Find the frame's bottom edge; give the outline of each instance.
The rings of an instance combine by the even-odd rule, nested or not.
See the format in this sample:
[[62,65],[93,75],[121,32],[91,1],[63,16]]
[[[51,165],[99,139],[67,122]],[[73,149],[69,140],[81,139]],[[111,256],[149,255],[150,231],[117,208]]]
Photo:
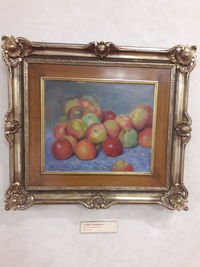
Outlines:
[[35,204],[81,204],[85,207],[91,209],[105,209],[115,204],[159,204],[171,210],[188,210],[188,207],[186,205],[188,194],[187,189],[183,186],[185,185],[177,184],[171,187],[169,191],[157,192],[125,192],[127,193],[120,192],[116,193],[112,192],[71,192],[59,193],[59,194],[39,192],[35,193],[28,192],[24,189],[20,183],[16,182],[9,187],[6,193],[6,204],[5,209],[8,210],[12,209],[17,210],[22,210],[26,209]]

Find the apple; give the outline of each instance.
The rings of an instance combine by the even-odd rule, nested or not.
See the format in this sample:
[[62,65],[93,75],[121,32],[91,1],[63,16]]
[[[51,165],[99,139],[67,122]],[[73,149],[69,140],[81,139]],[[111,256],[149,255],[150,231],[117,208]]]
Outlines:
[[73,153],[73,149],[71,144],[67,139],[63,138],[60,138],[58,139],[52,143],[51,148],[52,153],[55,158],[55,159],[60,160],[64,160],[69,158]]
[[131,118],[133,124],[133,128],[137,130],[141,130],[146,126],[149,116],[147,110],[142,107],[136,107],[138,108],[134,108],[130,114],[130,118]]
[[95,123],[99,123],[100,121],[99,117],[95,114],[93,113],[87,113],[89,114],[85,114],[82,118],[82,120],[85,124],[87,128],[91,125]]
[[64,138],[68,140],[71,144],[73,149],[73,152],[75,152],[77,144],[77,141],[75,137],[71,136],[64,136]]
[[84,108],[85,108],[92,104],[93,103],[86,99],[80,99],[80,101]]
[[84,108],[80,106],[77,106],[73,107],[69,110],[67,115],[69,120],[80,119],[82,118],[83,114]]
[[122,145],[124,148],[128,148],[136,146],[138,143],[138,136],[137,132],[134,129],[130,128],[125,128],[127,129],[122,129],[119,135],[119,140],[120,140]]
[[118,115],[114,112],[110,110],[103,110],[103,117],[104,121],[109,120],[114,120],[117,116]]
[[93,113],[97,115],[102,122],[103,118],[103,112],[98,104],[93,103],[90,105],[86,108],[85,107],[84,114],[84,115],[89,113]]
[[107,133],[106,129],[102,123],[97,123],[90,125],[90,126],[87,130],[87,135],[88,139],[92,141],[93,143],[98,144],[103,142],[107,137]]
[[115,157],[121,155],[123,152],[123,148],[121,143],[119,139],[117,138],[112,138],[110,137],[106,139],[103,143],[103,151],[105,154],[106,155],[111,157]]
[[66,103],[64,107],[64,110],[67,115],[69,111],[69,110],[74,107],[78,106],[79,107],[83,107],[82,103],[81,102],[78,98],[72,98],[74,99],[69,99]]
[[98,103],[96,99],[95,98],[95,97],[89,95],[85,95],[81,97],[81,99],[85,99],[89,101],[90,102],[98,104],[96,103]]
[[67,134],[72,136],[76,138],[78,140],[84,138],[86,135],[86,127],[82,120],[78,119],[74,119],[76,120],[72,120],[68,122],[67,127]]
[[121,128],[115,120],[106,120],[104,123],[104,125],[107,131],[109,136],[112,137],[118,137],[118,136],[120,132]]
[[152,128],[147,128],[143,129],[143,130],[139,132],[139,144],[144,147],[151,147],[152,135]]
[[147,127],[151,127],[152,126],[153,114],[153,110],[151,106],[147,104],[140,104],[135,107],[141,107],[145,109],[148,113],[148,120],[146,125]]
[[78,158],[82,160],[91,160],[95,158],[96,156],[96,148],[94,144],[88,139],[83,139],[79,141],[76,148],[75,153]]
[[115,162],[112,168],[112,171],[127,171],[131,172],[134,171],[134,167],[128,162],[123,160],[119,160]]
[[118,115],[115,119],[118,124],[119,124],[121,128],[132,128],[133,126],[130,116],[125,114],[121,114],[123,115]]
[[61,122],[59,123],[54,127],[53,134],[56,139],[61,138],[62,138],[66,135],[67,125],[69,123],[65,122]]

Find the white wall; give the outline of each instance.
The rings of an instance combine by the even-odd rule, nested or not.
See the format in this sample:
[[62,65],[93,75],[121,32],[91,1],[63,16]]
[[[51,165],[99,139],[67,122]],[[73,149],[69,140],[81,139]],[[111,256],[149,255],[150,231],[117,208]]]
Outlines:
[[[110,266],[123,267],[196,267],[200,266],[200,172],[200,138],[199,110],[200,88],[200,67],[198,63],[191,75],[189,102],[189,112],[193,119],[193,137],[187,148],[185,167],[185,183],[190,192],[188,212],[172,212],[158,206],[133,205],[114,206],[107,210],[88,210],[81,206],[75,205],[35,206],[23,212],[16,211],[4,212],[4,193],[8,184],[8,145],[3,136],[3,116],[7,109],[7,97],[6,68],[1,58],[0,63],[0,79],[1,83],[0,98],[0,159],[0,267],[7,267],[79,267],[105,267]],[[200,0],[194,0],[139,0],[84,0],[58,0],[54,1],[42,0],[1,0],[0,5],[0,35],[9,35],[22,36],[31,40],[40,41],[85,43],[95,40],[111,41],[117,44],[163,47],[171,47],[177,44],[200,44]],[[119,223],[119,230],[117,234],[101,234],[79,235],[79,220],[110,220],[115,218]]]

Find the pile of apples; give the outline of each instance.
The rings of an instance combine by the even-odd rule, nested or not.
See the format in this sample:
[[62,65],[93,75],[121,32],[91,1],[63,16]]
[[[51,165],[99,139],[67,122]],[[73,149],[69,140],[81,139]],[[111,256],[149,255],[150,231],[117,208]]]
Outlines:
[[[129,149],[139,145],[146,147],[151,147],[152,131],[152,120],[153,114],[152,107],[147,104],[137,104],[129,114],[123,114],[119,115],[110,110],[102,110],[96,99],[92,96],[85,96],[68,100],[64,106],[64,114],[61,116],[60,121],[54,128],[53,133],[55,140],[51,146],[51,151],[56,160],[65,160],[69,158],[74,154],[81,160],[91,160],[96,158],[98,149],[102,149],[105,155],[111,157],[115,157],[123,154],[124,149]],[[129,163],[120,159],[112,166],[112,170],[117,171],[123,170],[132,171],[134,167]]]

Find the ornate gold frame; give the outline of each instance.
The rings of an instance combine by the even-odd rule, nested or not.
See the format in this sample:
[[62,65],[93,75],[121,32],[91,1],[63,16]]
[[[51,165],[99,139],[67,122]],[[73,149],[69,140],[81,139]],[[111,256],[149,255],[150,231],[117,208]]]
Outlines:
[[[191,119],[187,113],[188,91],[188,86],[189,76],[196,63],[196,46],[189,46],[177,45],[170,49],[146,48],[117,46],[110,42],[93,42],[86,45],[45,43],[31,42],[24,38],[11,36],[2,36],[3,57],[8,69],[9,76],[8,80],[9,84],[8,90],[9,96],[9,107],[5,117],[5,136],[9,143],[10,151],[10,185],[6,193],[6,209],[22,210],[27,208],[34,204],[67,203],[72,203],[81,204],[86,207],[92,209],[107,208],[114,204],[146,203],[153,204],[160,204],[172,210],[187,210],[186,201],[187,203],[188,193],[183,182],[185,147],[191,137]],[[27,163],[24,157],[24,142],[28,128],[28,119],[24,119],[24,109],[28,107],[21,89],[26,83],[26,67],[27,62],[50,62],[54,64],[63,64],[63,59],[67,59],[71,62],[77,62],[81,60],[87,60],[87,64],[94,64],[95,61],[99,64],[111,64],[113,60],[122,66],[124,62],[138,66],[146,67],[153,66],[159,68],[171,67],[171,90],[173,93],[170,100],[169,115],[170,121],[168,129],[173,133],[169,135],[168,142],[169,152],[168,159],[170,163],[169,177],[165,187],[153,187],[119,188],[115,187],[95,188],[66,188],[54,191],[45,190],[43,191],[32,188],[31,190],[25,186],[25,174],[24,170]]]

